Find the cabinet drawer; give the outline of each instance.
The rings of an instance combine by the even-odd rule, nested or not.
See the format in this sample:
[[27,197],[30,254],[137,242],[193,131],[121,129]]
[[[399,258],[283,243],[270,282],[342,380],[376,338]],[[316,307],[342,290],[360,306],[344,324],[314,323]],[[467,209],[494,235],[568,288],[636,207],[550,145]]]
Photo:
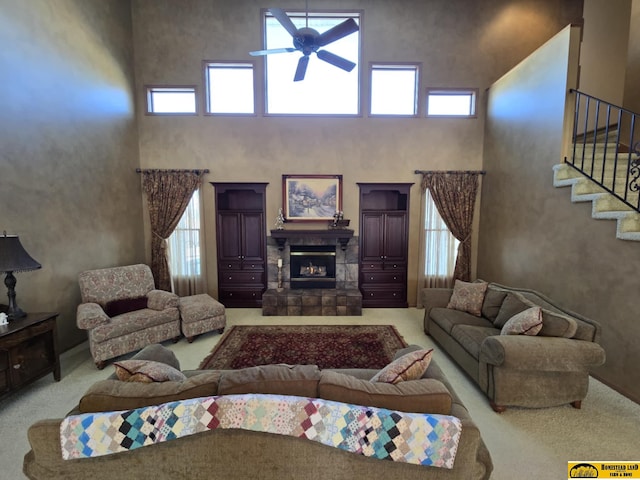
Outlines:
[[242,270],[255,271],[263,271],[264,269],[264,264],[262,261],[258,262],[253,262],[247,261],[245,260],[242,264]]
[[363,301],[365,300],[406,300],[406,292],[404,286],[386,285],[385,286],[379,285],[374,286],[362,285],[361,289],[363,297]]
[[374,283],[380,283],[391,284],[400,282],[404,283],[406,276],[405,272],[400,270],[396,272],[392,271],[367,271],[361,273],[361,283],[365,284]]
[[55,363],[55,358],[53,350],[53,342],[50,332],[33,337],[22,343],[10,352],[10,368],[12,380],[12,387],[17,387],[51,370],[51,366]]
[[9,358],[9,353],[5,350],[0,350],[0,394],[7,392],[10,388],[10,379]]
[[360,269],[362,272],[371,271],[382,271],[384,267],[384,266],[383,262],[362,262]]
[[219,268],[221,271],[232,270],[240,270],[241,268],[241,260],[220,260],[219,264]]
[[258,288],[237,288],[226,286],[224,286],[219,289],[220,302],[224,304],[224,300],[237,300],[237,301],[262,299],[263,286],[261,286]]
[[264,285],[264,272],[260,271],[246,272],[248,271],[226,271],[221,274],[221,283],[228,284],[256,284]]

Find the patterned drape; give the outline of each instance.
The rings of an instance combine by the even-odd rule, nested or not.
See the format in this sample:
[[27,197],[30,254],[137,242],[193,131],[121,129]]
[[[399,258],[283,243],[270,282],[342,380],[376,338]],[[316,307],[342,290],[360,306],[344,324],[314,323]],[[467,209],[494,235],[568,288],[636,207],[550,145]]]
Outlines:
[[478,177],[482,172],[423,172],[422,186],[423,190],[428,189],[442,218],[451,232],[460,242],[453,278],[454,280],[470,281],[471,273],[471,242],[473,217],[478,186]]
[[195,170],[142,170],[142,185],[146,194],[151,226],[151,268],[157,289],[171,291],[171,281],[167,255],[167,240],[176,227],[201,179],[204,172]]

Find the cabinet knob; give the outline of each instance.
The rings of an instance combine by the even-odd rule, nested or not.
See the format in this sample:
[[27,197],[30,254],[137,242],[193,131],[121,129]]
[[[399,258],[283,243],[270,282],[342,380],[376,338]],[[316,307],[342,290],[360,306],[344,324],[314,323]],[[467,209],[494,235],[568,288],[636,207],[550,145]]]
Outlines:
[[230,276],[229,275],[228,280],[232,280],[232,276]]
[[255,280],[255,276],[252,276],[251,279],[254,280]]
[[393,279],[396,280],[397,280],[397,276],[394,276]]
[[254,293],[252,293],[252,297],[256,297],[256,294]]
[[228,268],[231,268],[233,266],[230,264],[229,263]]
[[232,297],[233,295],[233,294],[231,291],[229,294],[229,297]]
[[20,364],[15,364],[14,363],[13,368],[17,370],[21,368],[22,365]]
[[373,275],[372,277],[371,275],[370,280],[372,280],[373,282],[374,278]]
[[393,296],[395,297],[398,295],[395,293],[393,293]]
[[370,297],[373,297],[374,295],[374,293],[370,293]]

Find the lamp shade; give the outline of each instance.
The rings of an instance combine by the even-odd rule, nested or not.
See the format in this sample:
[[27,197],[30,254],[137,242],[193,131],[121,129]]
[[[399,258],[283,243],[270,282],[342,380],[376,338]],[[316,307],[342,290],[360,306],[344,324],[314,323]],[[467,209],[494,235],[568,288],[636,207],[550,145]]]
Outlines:
[[28,254],[22,245],[17,235],[8,235],[5,233],[0,236],[0,272],[15,272],[35,270],[41,268],[41,265]]

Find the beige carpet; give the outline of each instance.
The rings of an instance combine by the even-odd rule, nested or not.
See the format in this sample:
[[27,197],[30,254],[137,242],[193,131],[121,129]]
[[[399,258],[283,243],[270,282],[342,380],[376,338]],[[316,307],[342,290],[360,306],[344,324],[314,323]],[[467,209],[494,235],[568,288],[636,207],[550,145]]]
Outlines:
[[[260,309],[227,309],[228,325],[321,324],[394,324],[407,343],[435,347],[435,358],[472,414],[492,455],[494,466],[493,480],[531,479],[566,479],[568,461],[608,460],[613,461],[639,461],[640,406],[621,396],[595,380],[591,380],[590,391],[580,411],[568,406],[536,410],[512,408],[500,415],[493,412],[484,396],[475,386],[422,331],[422,310],[410,309],[364,309],[363,317],[262,317]],[[98,371],[91,360],[87,345],[83,344],[62,356],[62,381],[54,382],[51,374],[0,403],[0,478],[8,480],[23,479],[22,458],[29,448],[26,433],[28,426],[37,419],[61,417],[69,411],[92,382],[105,378],[113,370],[110,364],[102,371]],[[190,345],[184,339],[176,344],[166,343],[177,355],[184,369],[194,369],[208,353],[221,336],[212,333],[199,337]]]

